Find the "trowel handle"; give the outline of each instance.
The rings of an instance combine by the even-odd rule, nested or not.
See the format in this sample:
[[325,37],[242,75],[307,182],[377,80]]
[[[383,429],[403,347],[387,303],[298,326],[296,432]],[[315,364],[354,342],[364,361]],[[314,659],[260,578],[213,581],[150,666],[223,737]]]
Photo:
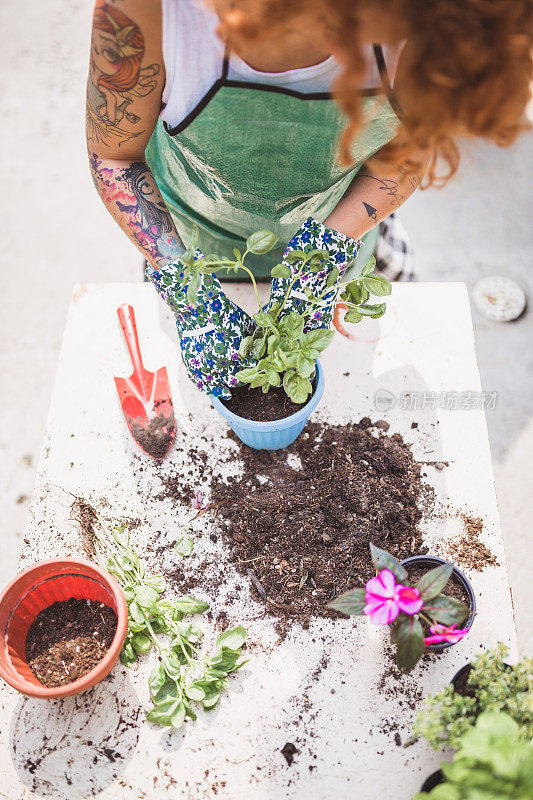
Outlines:
[[123,304],[118,307],[117,312],[131,360],[134,368],[134,372],[137,376],[141,385],[143,385],[143,380],[145,369],[142,361],[135,318],[134,310],[132,306],[128,304]]

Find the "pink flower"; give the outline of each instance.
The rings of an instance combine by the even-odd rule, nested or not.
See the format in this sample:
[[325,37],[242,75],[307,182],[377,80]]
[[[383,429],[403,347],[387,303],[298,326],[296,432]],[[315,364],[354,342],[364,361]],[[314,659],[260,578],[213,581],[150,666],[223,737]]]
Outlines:
[[365,615],[369,615],[373,624],[378,625],[389,624],[395,620],[401,611],[409,615],[416,614],[422,607],[423,601],[419,596],[418,590],[396,583],[394,574],[386,568],[380,571],[377,576],[369,580],[366,585],[366,604],[363,611]]
[[201,492],[197,491],[194,496],[191,502],[192,507],[198,511],[204,511],[209,507],[209,503],[204,504],[203,500],[203,496]]
[[424,638],[424,645],[435,644],[444,642],[448,642],[454,644],[458,642],[469,632],[469,628],[463,629],[456,629],[456,623],[448,627],[439,623],[430,627],[430,631],[433,635]]

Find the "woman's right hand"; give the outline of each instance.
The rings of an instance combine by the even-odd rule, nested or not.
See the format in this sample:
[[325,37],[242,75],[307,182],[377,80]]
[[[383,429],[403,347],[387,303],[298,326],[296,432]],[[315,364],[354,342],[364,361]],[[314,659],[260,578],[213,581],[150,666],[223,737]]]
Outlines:
[[173,311],[180,340],[181,354],[189,376],[198,388],[208,394],[229,399],[231,395],[230,389],[239,385],[234,373],[249,365],[238,356],[241,339],[249,333],[255,324],[250,316],[226,296],[217,277],[211,274],[201,275],[201,283],[196,296],[196,304],[192,307],[187,298],[187,284],[183,284],[183,267],[179,260],[155,270],[148,265],[146,274],[161,296]]

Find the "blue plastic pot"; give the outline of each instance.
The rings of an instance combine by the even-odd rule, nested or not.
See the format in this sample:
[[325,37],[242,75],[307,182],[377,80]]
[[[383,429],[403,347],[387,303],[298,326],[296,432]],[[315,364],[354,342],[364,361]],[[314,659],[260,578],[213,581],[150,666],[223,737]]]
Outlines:
[[239,416],[230,411],[218,398],[211,396],[211,401],[216,410],[225,418],[233,431],[244,444],[256,450],[276,450],[284,448],[293,443],[302,431],[310,415],[319,403],[324,391],[324,373],[319,361],[316,361],[316,387],[314,393],[308,402],[297,412],[280,420],[266,421],[254,421]]

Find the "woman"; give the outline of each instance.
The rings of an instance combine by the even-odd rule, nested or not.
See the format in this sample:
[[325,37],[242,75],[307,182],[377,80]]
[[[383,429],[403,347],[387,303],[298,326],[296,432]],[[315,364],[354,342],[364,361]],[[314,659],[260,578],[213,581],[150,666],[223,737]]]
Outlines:
[[200,230],[199,249],[231,256],[254,230],[267,227],[279,236],[279,244],[266,259],[248,262],[258,277],[266,276],[304,220],[311,216],[331,230],[364,243],[364,260],[374,248],[378,226],[416,190],[425,174],[427,185],[438,183],[437,166],[442,163],[449,177],[457,168],[459,158],[454,139],[460,135],[477,135],[507,146],[520,134],[532,76],[533,13],[531,0],[214,0],[210,6],[201,0],[96,0],[87,104],[87,137],[94,183],[112,215],[156,271],[176,260],[188,243],[194,223]]
[[[95,184],[111,213],[153,266],[169,263],[181,250],[194,222],[199,223],[202,250],[231,253],[253,229],[269,227],[281,237],[281,247],[271,256],[275,259],[303,220],[310,215],[359,240],[405,201],[421,182],[431,157],[428,183],[436,183],[436,157],[440,156],[453,174],[459,158],[453,140],[458,135],[479,135],[507,146],[524,127],[522,118],[532,76],[532,5],[530,0],[393,0],[265,0],[215,1],[211,8],[200,0],[97,0],[94,15],[87,109],[87,138]],[[340,136],[342,166],[336,148]],[[329,94],[337,92],[338,105]]]

